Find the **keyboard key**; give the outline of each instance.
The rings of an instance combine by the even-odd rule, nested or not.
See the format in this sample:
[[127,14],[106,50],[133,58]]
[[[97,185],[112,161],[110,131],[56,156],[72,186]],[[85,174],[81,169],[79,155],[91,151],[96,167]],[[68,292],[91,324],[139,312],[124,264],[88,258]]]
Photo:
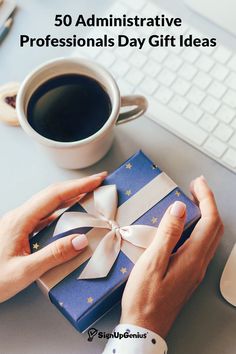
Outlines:
[[174,111],[178,113],[182,113],[184,111],[188,104],[187,100],[182,97],[178,95],[175,95],[171,100],[169,103],[169,107],[174,110]]
[[234,130],[229,126],[223,123],[220,123],[217,127],[214,132],[214,135],[221,140],[225,142],[229,140],[229,139],[233,133]]
[[91,59],[95,59],[101,51],[101,47],[90,47],[84,46],[86,47],[81,47],[79,50],[78,54]]
[[190,90],[187,95],[187,99],[191,102],[197,105],[199,105],[201,103],[205,96],[205,93],[201,90],[198,88],[194,86],[190,89]]
[[216,157],[221,157],[225,151],[227,147],[228,146],[216,138],[211,136],[212,137],[209,137],[204,145],[205,150],[212,154]]
[[172,73],[171,71],[167,69],[163,69],[160,74],[159,73],[157,80],[160,81],[158,82],[167,86],[170,86],[174,81],[176,77],[176,74]]
[[137,11],[141,10],[142,9],[146,2],[145,0],[134,0],[136,1],[130,0],[126,0],[126,4],[132,8],[133,9]]
[[[146,5],[143,9],[142,12],[142,16],[145,17],[152,17],[157,15],[161,13],[159,12],[163,13],[163,10],[162,10],[157,6],[155,4],[151,2],[147,3],[147,1],[145,1]],[[130,1],[134,2],[137,0],[131,0]],[[164,12],[166,12],[165,10]]]
[[198,38],[202,39],[203,37],[203,33],[202,33],[196,28],[189,28],[189,29],[187,33],[188,36],[191,35],[196,38]]
[[219,109],[216,114],[216,117],[227,124],[230,123],[235,115],[235,111],[234,110],[230,108],[225,105],[222,105]]
[[146,26],[146,25],[144,26],[139,28],[141,33],[140,33],[143,37],[147,37],[147,38],[151,36],[153,33],[154,35],[155,28],[151,26]]
[[144,92],[149,95],[153,94],[155,90],[156,90],[159,85],[157,81],[149,77],[146,77],[139,86],[140,90]]
[[236,118],[231,122],[231,126],[236,130]]
[[236,132],[230,140],[229,143],[232,147],[236,148]]
[[174,112],[168,112],[168,116],[165,115],[164,112],[160,112],[161,108],[159,104],[154,99],[150,98],[149,101],[149,108],[150,114],[154,116],[154,117],[158,115],[158,119],[157,121],[161,122],[164,126],[168,127],[177,134],[183,136],[187,140],[194,143],[199,146],[203,144],[208,135],[206,132],[205,132],[195,124],[193,124],[182,117],[178,114]]
[[131,47],[130,47],[126,46],[128,47],[123,47],[117,48],[115,52],[118,57],[120,57],[124,59],[126,59],[130,57],[130,56],[133,52],[133,48]]
[[219,99],[223,96],[227,89],[226,86],[217,81],[214,81],[208,88],[208,93],[212,95],[214,97]]
[[127,75],[126,76],[127,81],[131,84],[136,86],[137,85],[141,82],[144,76],[144,74],[142,72],[135,68],[131,68]]
[[136,52],[130,57],[129,61],[131,64],[138,68],[141,68],[145,63],[147,59],[147,57],[143,54],[140,52]]
[[232,70],[236,72],[236,55],[234,55],[231,59],[228,64],[228,67]]
[[179,46],[175,46],[177,47],[170,47],[169,49],[173,54],[178,55],[183,51],[183,48]]
[[191,64],[187,63],[184,63],[181,67],[178,73],[181,77],[187,80],[191,81],[195,75],[196,75],[197,71],[196,67]]
[[120,77],[125,75],[129,69],[130,67],[126,60],[120,59],[119,59],[112,65],[111,69],[112,73],[116,76],[114,77]]
[[154,48],[156,49],[152,50],[150,54],[151,58],[152,58],[159,63],[162,63],[165,58],[167,57],[168,53],[166,49],[162,48]]
[[202,103],[201,106],[205,111],[211,114],[213,114],[218,110],[220,106],[220,102],[214,98],[210,96],[207,96]]
[[193,48],[185,48],[181,55],[183,58],[183,59],[192,64],[196,61],[200,54],[199,51]]
[[231,89],[236,90],[236,73],[232,72],[232,74],[231,72],[227,78],[226,77],[225,84],[231,88]]
[[168,88],[164,86],[161,86],[156,92],[154,97],[160,102],[163,104],[167,104],[169,102],[173,95],[173,92]]
[[236,150],[229,148],[224,155],[222,159],[225,162],[230,166],[233,168],[236,168]]
[[232,54],[231,53],[228,49],[221,45],[221,46],[218,47],[215,51],[213,55],[213,58],[219,62],[219,63],[224,64],[228,61]]
[[104,66],[108,68],[113,64],[116,58],[114,54],[112,52],[106,51],[102,51],[97,58],[97,61]]
[[172,54],[168,56],[164,62],[164,65],[168,68],[173,71],[177,71],[182,64],[183,60],[181,59],[177,56],[173,54]]
[[226,93],[223,98],[223,102],[225,102],[227,104],[231,107],[235,109],[236,107],[236,91],[235,91],[229,89]]
[[119,88],[120,88],[120,91],[122,95],[128,95],[132,93],[133,91],[133,86],[128,83],[127,81],[122,78],[123,79],[118,79],[117,83]]
[[204,47],[202,46],[198,48],[199,50],[200,51],[206,55],[208,55],[212,56],[213,52],[217,49],[214,47]]
[[229,70],[224,66],[218,63],[216,63],[210,72],[211,77],[212,76],[219,81],[224,81],[227,76],[229,72]]
[[212,68],[214,64],[214,62],[210,57],[203,54],[202,54],[198,60],[196,61],[195,65],[201,70],[205,72],[209,72]]
[[194,76],[193,82],[196,86],[203,90],[204,90],[208,87],[212,80],[210,76],[207,74],[201,71],[200,72],[199,71],[195,77]]
[[[142,48],[142,53],[146,55],[150,52],[151,48],[151,46],[146,42],[145,42]],[[148,56],[149,58],[149,55]]]
[[144,73],[150,76],[154,77],[161,71],[162,67],[162,66],[154,61],[155,60],[149,59],[145,64],[143,69]]
[[173,85],[172,84],[172,89],[177,93],[183,96],[187,93],[191,86],[189,82],[184,79],[180,78],[177,78]]
[[209,132],[210,132],[217,126],[218,122],[219,121],[212,116],[206,113],[205,113],[201,119],[199,123],[200,126],[205,130]]
[[203,112],[201,109],[196,106],[192,104],[189,104],[187,108],[184,113],[184,117],[185,117],[189,120],[193,122],[197,122],[200,118],[202,116]]
[[128,9],[123,3],[119,2],[115,2],[112,6],[112,7],[109,8],[109,14],[113,14],[117,17],[122,17],[124,13],[125,14],[129,13],[128,12]]

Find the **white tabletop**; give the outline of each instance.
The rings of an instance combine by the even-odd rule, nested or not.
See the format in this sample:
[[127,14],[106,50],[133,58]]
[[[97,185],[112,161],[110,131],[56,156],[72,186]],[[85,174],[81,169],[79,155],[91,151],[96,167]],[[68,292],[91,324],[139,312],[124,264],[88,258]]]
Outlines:
[[[187,192],[190,180],[203,173],[215,191],[219,206],[225,225],[225,236],[202,284],[185,308],[177,320],[168,338],[169,353],[178,354],[236,354],[236,310],[222,299],[219,292],[219,281],[225,262],[236,239],[235,198],[236,200],[235,175],[144,117],[136,121],[117,128],[115,141],[111,150],[103,160],[94,166],[82,171],[69,171],[58,168],[45,157],[20,128],[11,128],[1,124],[0,131],[1,180],[0,189],[1,202],[0,215],[18,205],[34,193],[53,182],[86,175],[106,169],[111,171],[140,148],[148,155]],[[87,342],[87,335],[80,335],[48,301],[36,286],[33,285],[9,301],[0,305],[0,354],[99,354],[104,346],[104,341],[98,339],[91,343]],[[0,48],[0,84],[14,80],[21,81],[30,70],[47,59],[70,54],[68,49],[26,49],[19,48],[19,34],[38,34],[57,33],[52,24],[55,13],[72,13],[96,11],[101,13],[109,5],[109,0],[98,1],[94,0],[86,1],[65,1],[18,0],[19,7],[12,30]],[[180,15],[189,19],[194,23],[234,47],[233,39],[185,8],[181,0],[163,0],[167,6]],[[119,309],[117,308],[95,325],[100,330],[111,331],[119,320]]]

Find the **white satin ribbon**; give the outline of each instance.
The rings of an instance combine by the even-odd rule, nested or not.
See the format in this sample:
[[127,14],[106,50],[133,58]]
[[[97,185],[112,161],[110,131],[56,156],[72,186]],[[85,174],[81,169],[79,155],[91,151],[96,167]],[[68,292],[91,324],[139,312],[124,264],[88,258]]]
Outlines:
[[93,200],[94,214],[90,214],[81,212],[67,212],[62,215],[57,224],[54,233],[54,235],[78,228],[86,227],[107,229],[107,232],[98,245],[83,271],[78,279],[87,279],[102,278],[107,276],[115,262],[122,248],[123,241],[126,241],[134,246],[145,249],[150,245],[156,233],[156,228],[151,226],[141,225],[120,226],[116,219],[117,209],[118,203],[116,185],[108,185],[100,187],[93,192]]
[[[177,186],[163,171],[145,185],[117,208],[117,194],[114,193],[108,198],[103,188],[102,196],[99,196],[99,204],[102,211],[105,207],[107,218],[105,220],[95,207],[94,193],[87,194],[79,203],[87,213],[69,212],[70,216],[68,219],[66,213],[60,218],[55,230],[54,236],[59,233],[81,227],[88,226],[88,220],[90,220],[91,230],[86,233],[89,241],[89,245],[86,250],[73,259],[54,268],[45,273],[38,281],[39,286],[45,294],[49,293],[51,289],[92,257],[104,237],[112,228],[108,221],[111,220],[115,221],[124,232],[126,229],[125,225],[131,225],[175,189]],[[121,251],[135,264],[143,252],[144,248],[137,247],[133,241],[131,244],[131,234],[129,234],[129,242],[125,241],[123,235],[121,241]],[[141,231],[137,236],[137,240],[142,237],[142,242],[145,242],[146,235],[140,227],[135,226],[135,234]],[[106,260],[103,254],[95,265],[93,269],[97,270],[101,263]],[[98,189],[95,194],[100,195]],[[106,228],[102,228],[105,222]],[[112,185],[113,190],[117,190]],[[80,215],[83,214],[81,220]],[[149,244],[147,239],[147,245]]]

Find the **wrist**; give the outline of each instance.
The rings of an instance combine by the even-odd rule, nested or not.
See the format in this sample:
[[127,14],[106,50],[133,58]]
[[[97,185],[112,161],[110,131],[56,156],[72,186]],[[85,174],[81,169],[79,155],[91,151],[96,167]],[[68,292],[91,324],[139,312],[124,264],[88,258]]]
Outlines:
[[156,320],[150,319],[144,316],[138,316],[130,315],[132,316],[127,316],[122,313],[120,321],[120,324],[125,324],[129,323],[129,324],[144,328],[149,330],[157,334],[164,339],[166,338],[171,327],[171,325],[167,322],[169,321]]

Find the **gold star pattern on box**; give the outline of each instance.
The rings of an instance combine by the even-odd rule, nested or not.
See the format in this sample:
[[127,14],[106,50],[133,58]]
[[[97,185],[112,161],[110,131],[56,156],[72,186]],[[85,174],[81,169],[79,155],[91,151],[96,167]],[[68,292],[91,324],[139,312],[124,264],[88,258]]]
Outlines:
[[129,170],[133,168],[131,167],[133,167],[131,163],[127,163],[126,165],[126,169],[130,169]]
[[132,191],[130,190],[128,190],[124,193],[128,196],[130,196],[132,193]]
[[87,299],[87,303],[92,304],[94,300],[92,297],[90,297]]
[[38,250],[39,246],[40,247],[38,243],[37,242],[33,244],[33,250]]
[[158,220],[157,217],[152,217],[151,221],[153,223],[151,224],[156,224]]
[[123,274],[127,273],[127,268],[123,267],[120,269],[121,274],[122,273]]
[[175,194],[178,198],[179,197],[181,193],[178,191],[176,191]]

